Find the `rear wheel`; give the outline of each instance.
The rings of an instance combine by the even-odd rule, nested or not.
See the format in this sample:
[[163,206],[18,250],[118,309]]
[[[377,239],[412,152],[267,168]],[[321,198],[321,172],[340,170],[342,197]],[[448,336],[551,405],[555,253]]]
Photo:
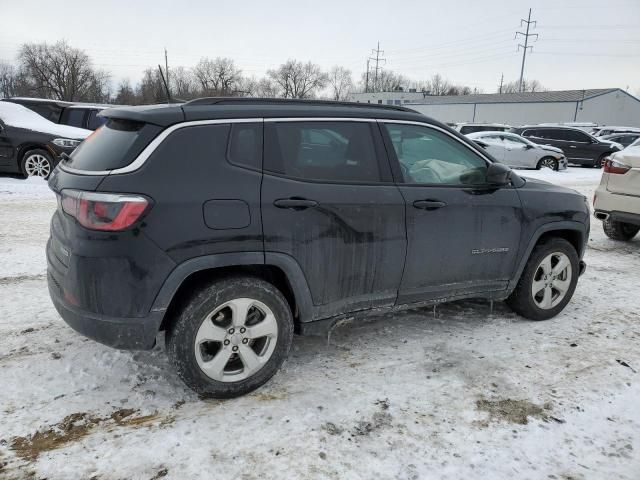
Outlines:
[[549,168],[557,171],[559,168],[558,162],[555,158],[551,157],[542,157],[544,158],[540,159],[536,167],[539,170],[543,167]]
[[640,230],[640,226],[613,220],[609,218],[603,221],[603,228],[606,235],[611,239],[625,241],[631,240]]
[[603,165],[606,159],[610,154],[611,153],[606,153],[602,155],[598,158],[598,160],[594,163],[593,167],[596,168],[602,168]]
[[293,336],[293,318],[288,304],[280,291],[268,282],[253,277],[236,277],[215,282],[198,292],[186,305],[167,332],[167,352],[179,375],[188,386],[204,397],[229,398],[245,394],[258,388],[274,375],[288,356]]
[[575,290],[579,273],[579,259],[575,248],[567,241],[561,238],[552,238],[536,246],[530,257],[515,289],[507,300],[507,304],[517,313],[526,318],[533,320],[545,320],[553,317],[562,311],[571,298]]
[[46,151],[42,149],[37,149],[35,150],[30,150],[24,154],[21,163],[21,169],[22,173],[25,177],[36,176],[44,178],[48,178],[54,167],[54,164],[51,155]]

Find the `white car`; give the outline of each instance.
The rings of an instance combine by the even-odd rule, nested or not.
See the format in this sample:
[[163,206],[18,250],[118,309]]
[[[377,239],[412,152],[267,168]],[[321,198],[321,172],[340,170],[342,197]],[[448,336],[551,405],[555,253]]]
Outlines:
[[592,134],[597,137],[614,134],[621,133],[640,133],[640,128],[636,127],[616,126],[601,126],[593,129]]
[[637,145],[628,146],[625,150],[612,154],[605,162],[601,182],[594,195],[594,216],[603,221],[603,225],[606,235],[615,240],[631,240],[640,230],[640,140]]
[[492,131],[506,131],[513,127],[509,125],[496,123],[457,123],[453,128],[461,133],[461,134],[466,135],[477,132]]
[[466,136],[482,147],[500,162],[512,167],[521,168],[539,169],[545,167],[555,170],[562,170],[567,168],[567,160],[562,150],[558,148],[534,143],[514,133],[497,131],[475,132]]

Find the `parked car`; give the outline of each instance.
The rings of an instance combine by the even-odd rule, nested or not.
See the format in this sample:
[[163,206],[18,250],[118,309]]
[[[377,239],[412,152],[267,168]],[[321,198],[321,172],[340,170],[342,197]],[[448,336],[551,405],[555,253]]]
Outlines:
[[152,349],[158,332],[164,330],[167,354],[185,383],[203,396],[232,397],[252,391],[273,376],[288,355],[294,330],[301,334],[325,334],[339,319],[375,309],[399,309],[474,297],[506,301],[518,314],[539,321],[557,315],[568,304],[585,265],[581,260],[589,232],[589,208],[583,194],[535,179],[524,180],[503,164],[496,163],[475,143],[442,124],[403,107],[311,101],[204,98],[176,106],[117,108],[103,112],[109,121],[55,170],[48,183],[59,199],[47,247],[49,292],[56,309],[68,324],[82,334],[115,348]]
[[496,159],[500,162],[515,168],[525,168],[538,169],[545,167],[555,170],[563,170],[567,168],[567,160],[561,149],[554,147],[536,144],[516,134],[508,132],[476,132],[466,136],[482,147]]
[[570,127],[560,127],[523,126],[511,129],[511,132],[522,136],[537,144],[553,146],[561,149],[565,154],[569,163],[590,167],[601,168],[605,158],[612,153],[623,149],[622,145],[598,139],[579,129]]
[[640,145],[627,148],[623,151],[612,154],[605,162],[601,182],[595,193],[593,203],[595,217],[603,221],[603,227],[606,235],[615,240],[631,240],[640,230]]
[[640,136],[640,132],[636,133],[625,133],[605,135],[598,137],[599,140],[608,141],[617,143],[621,145],[625,148],[629,146],[637,140]]
[[592,132],[593,136],[599,137],[607,135],[617,134],[622,133],[640,133],[640,128],[635,127],[615,126],[601,126],[594,129],[596,133]]
[[483,131],[507,131],[512,127],[508,125],[496,123],[458,123],[454,128],[462,134],[465,135],[472,133]]
[[0,102],[0,172],[17,173],[27,176],[39,176],[47,178],[64,154],[71,154],[80,142],[90,134],[88,130],[56,124],[47,120],[38,114],[23,106],[9,102]]
[[593,134],[593,129],[597,128],[597,124],[592,122],[562,122],[558,123],[542,123],[538,125],[543,126],[563,126],[576,128],[589,133]]
[[79,103],[33,98],[16,97],[3,100],[22,105],[34,111],[52,122],[91,130],[95,130],[101,126],[106,122],[106,118],[97,116],[102,110],[113,107],[115,105]]

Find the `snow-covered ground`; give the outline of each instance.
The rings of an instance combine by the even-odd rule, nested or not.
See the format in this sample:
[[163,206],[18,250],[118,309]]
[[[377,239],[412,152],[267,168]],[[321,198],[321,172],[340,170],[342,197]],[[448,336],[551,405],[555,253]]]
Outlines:
[[[249,396],[229,401],[201,401],[183,385],[170,368],[160,345],[150,352],[120,352],[85,339],[66,326],[51,306],[46,289],[44,248],[55,200],[43,181],[0,178],[0,478],[66,479],[315,478],[354,479],[639,479],[640,475],[640,301],[636,292],[640,275],[640,239],[626,244],[607,240],[598,221],[594,220],[586,260],[588,267],[570,304],[559,317],[543,322],[524,321],[499,303],[492,312],[485,302],[467,301],[426,309],[373,317],[367,324],[347,325],[334,332],[329,343],[323,338],[295,338],[291,359],[269,384]],[[533,176],[575,188],[591,198],[600,176],[599,170],[572,168],[565,172],[520,172],[525,176]]]

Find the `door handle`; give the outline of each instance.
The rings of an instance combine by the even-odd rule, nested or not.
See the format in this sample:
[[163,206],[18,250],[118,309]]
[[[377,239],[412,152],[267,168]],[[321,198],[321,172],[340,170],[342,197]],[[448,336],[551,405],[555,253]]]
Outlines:
[[578,148],[574,145],[571,145],[568,147],[573,148]]
[[274,201],[274,205],[278,208],[289,209],[301,210],[314,207],[318,205],[318,202],[314,200],[310,200],[302,198],[289,198],[287,199],[278,199]]
[[415,208],[427,210],[435,210],[446,206],[445,202],[433,200],[418,200],[413,202],[413,205]]

